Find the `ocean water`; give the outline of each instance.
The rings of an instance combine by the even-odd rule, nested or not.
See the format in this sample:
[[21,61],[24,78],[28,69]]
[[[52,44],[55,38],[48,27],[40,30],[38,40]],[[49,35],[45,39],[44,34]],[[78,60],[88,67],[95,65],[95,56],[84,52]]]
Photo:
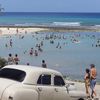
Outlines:
[[12,25],[13,23],[13,25],[17,24],[17,25],[21,24],[22,26],[22,24],[27,25],[100,25],[100,13],[53,13],[39,12],[41,13],[36,12],[32,13],[34,12],[2,12],[0,15],[0,24],[3,25],[10,25],[8,24]]
[[[30,65],[33,65],[41,67],[41,62],[43,58],[46,62],[48,67],[60,71],[63,75],[75,80],[83,80],[84,78],[85,70],[86,68],[90,68],[91,63],[95,64],[98,72],[97,79],[100,83],[100,41],[100,32],[71,32],[58,32],[38,32],[40,33],[34,35],[31,33],[26,34],[19,36],[21,35],[4,36],[0,36],[0,56],[5,58],[6,60],[8,57],[8,53],[12,53],[13,56],[17,53],[20,60],[19,64],[25,64],[30,63]],[[0,14],[0,25],[44,25],[63,26],[78,26],[82,25],[89,26],[95,26],[95,25],[99,26],[100,24],[100,13],[24,13],[5,13],[5,12]],[[32,47],[34,50],[37,49],[35,46],[43,41],[43,47],[42,45],[43,52],[37,52],[40,54],[36,57],[37,56],[31,56],[30,57],[29,52]],[[9,46],[9,42],[11,38],[12,39],[13,45],[12,47]],[[52,37],[54,38],[48,39],[45,38],[50,36],[54,36]],[[55,43],[50,43],[50,41],[52,41]],[[8,47],[5,46],[7,43]],[[59,45],[57,49],[57,47],[58,43]],[[21,38],[24,37],[23,39]]]
[[[67,76],[67,78],[70,78],[76,80],[83,80],[84,78],[85,70],[86,68],[90,68],[90,64],[95,64],[98,72],[97,80],[100,82],[100,60],[100,38],[100,33],[98,32],[80,32],[76,33],[60,32],[61,33],[55,32],[39,32],[39,33],[34,35],[31,33],[25,34],[20,36],[20,35],[5,36],[0,36],[0,56],[5,58],[6,59],[8,58],[8,54],[10,53],[14,56],[17,53],[20,60],[19,64],[23,64],[25,65],[28,63],[30,63],[30,65],[37,66],[41,67],[41,63],[43,59],[46,61],[48,68],[55,69],[59,71],[65,76]],[[35,50],[37,50],[36,44],[40,44],[42,40],[43,42],[43,46],[41,47],[43,51],[43,52],[38,51],[38,56],[31,56],[29,53],[32,47]],[[10,47],[10,39],[12,39],[13,45],[14,46]],[[53,43],[49,42],[51,41],[55,42]],[[48,39],[45,37],[49,37],[50,38]],[[7,43],[8,47],[5,46]],[[51,39],[50,37],[51,35],[52,37]]]

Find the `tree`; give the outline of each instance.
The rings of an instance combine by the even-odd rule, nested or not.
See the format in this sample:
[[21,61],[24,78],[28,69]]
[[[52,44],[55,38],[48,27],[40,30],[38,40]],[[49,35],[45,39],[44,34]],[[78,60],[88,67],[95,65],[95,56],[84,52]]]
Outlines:
[[7,60],[3,58],[0,57],[0,68],[5,67],[3,66],[7,65]]

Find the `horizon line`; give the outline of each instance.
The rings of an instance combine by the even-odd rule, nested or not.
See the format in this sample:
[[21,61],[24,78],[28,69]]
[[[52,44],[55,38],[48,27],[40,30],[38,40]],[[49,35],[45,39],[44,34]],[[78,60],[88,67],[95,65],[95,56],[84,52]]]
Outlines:
[[33,11],[34,12],[29,11],[25,12],[26,11],[20,11],[22,12],[18,11],[13,12],[15,11],[8,11],[6,12],[5,10],[4,12],[0,12],[1,13],[100,13],[100,12],[60,12],[56,11],[58,12],[53,11],[55,12],[52,12],[48,11],[50,12],[44,11],[35,11],[37,12]]

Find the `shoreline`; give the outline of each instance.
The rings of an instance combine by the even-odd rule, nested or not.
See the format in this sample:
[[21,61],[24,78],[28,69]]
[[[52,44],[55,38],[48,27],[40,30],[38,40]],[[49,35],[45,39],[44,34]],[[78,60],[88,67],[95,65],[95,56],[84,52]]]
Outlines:
[[46,31],[48,29],[41,28],[37,28],[23,27],[12,27],[6,26],[8,27],[0,27],[0,35],[12,35],[16,34],[21,35],[22,34],[33,33],[42,31]]
[[[16,29],[17,29],[21,32],[19,33],[24,33],[22,32],[26,33],[24,31],[30,32],[38,32],[42,31],[47,32],[100,32],[100,27],[92,26],[54,26],[42,25],[28,26],[19,25],[21,26],[10,25],[7,25],[3,26],[5,25],[0,25],[0,34],[3,34],[1,35],[6,34],[11,34],[9,35],[13,34],[10,32],[10,33],[6,31],[9,31],[14,30],[12,31],[14,35],[15,33],[16,35]],[[25,30],[23,31],[21,30]]]
[[[76,89],[84,92],[84,94],[86,90],[85,89],[85,83],[84,82],[80,82],[71,80],[65,80],[65,81],[67,84],[70,83],[68,84],[73,83],[75,87],[75,89]],[[97,98],[99,98],[100,100],[100,89],[99,91],[100,87],[100,84],[96,84],[95,90],[96,88]]]
[[[64,79],[70,82],[72,82],[79,83],[77,82],[82,83],[84,83],[84,80],[79,80],[81,79],[77,80],[79,79],[75,80],[77,79],[68,79],[66,78]],[[100,85],[100,81],[99,83],[97,80],[96,85]]]

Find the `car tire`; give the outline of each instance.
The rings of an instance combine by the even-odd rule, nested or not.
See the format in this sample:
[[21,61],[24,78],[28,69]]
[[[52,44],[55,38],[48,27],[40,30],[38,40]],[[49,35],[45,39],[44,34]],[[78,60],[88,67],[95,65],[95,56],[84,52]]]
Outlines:
[[79,98],[78,100],[85,100],[83,98]]

